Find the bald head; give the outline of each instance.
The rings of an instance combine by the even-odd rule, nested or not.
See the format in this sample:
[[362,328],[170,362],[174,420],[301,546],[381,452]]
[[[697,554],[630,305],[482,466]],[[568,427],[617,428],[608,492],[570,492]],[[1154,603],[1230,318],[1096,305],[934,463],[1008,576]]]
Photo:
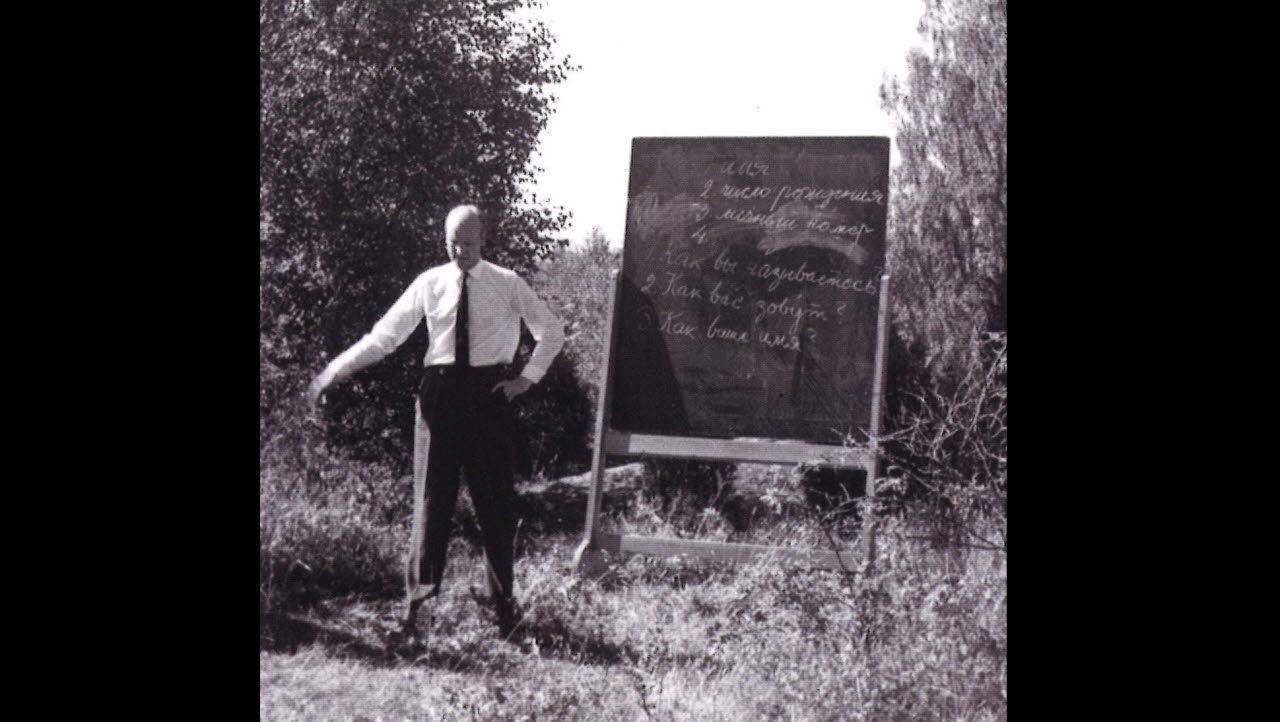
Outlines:
[[450,211],[445,222],[445,242],[448,255],[463,271],[469,270],[479,262],[484,241],[482,218],[480,210],[475,205],[460,205]]

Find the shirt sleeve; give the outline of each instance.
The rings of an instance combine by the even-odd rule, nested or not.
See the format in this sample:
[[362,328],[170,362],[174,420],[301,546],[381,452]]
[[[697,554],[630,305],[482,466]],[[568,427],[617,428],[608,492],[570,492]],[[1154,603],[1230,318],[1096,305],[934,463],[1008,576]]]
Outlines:
[[536,294],[522,278],[515,276],[517,311],[529,329],[536,342],[530,358],[522,370],[521,375],[536,384],[543,378],[553,360],[563,347],[564,341],[563,323]]
[[423,317],[421,298],[423,283],[419,280],[413,283],[374,326],[372,330],[330,363],[327,370],[331,377],[339,379],[345,378],[358,371],[383,359],[397,348],[409,337]]

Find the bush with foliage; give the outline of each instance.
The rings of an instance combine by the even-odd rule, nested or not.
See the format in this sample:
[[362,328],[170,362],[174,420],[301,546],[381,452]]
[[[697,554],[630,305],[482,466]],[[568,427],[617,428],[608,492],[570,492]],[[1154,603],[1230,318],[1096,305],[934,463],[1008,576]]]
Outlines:
[[[928,48],[910,51],[907,76],[887,81],[881,89],[882,103],[895,119],[901,160],[892,173],[889,259],[893,291],[892,326],[887,393],[887,449],[891,474],[910,497],[930,499],[940,535],[972,542],[972,521],[991,512],[1003,519],[1006,488],[1007,428],[1007,181],[1006,0],[927,0],[919,28]],[[985,544],[1003,546],[1003,531],[999,540],[984,537]]]
[[531,284],[559,315],[566,327],[566,345],[562,353],[580,377],[591,389],[590,396],[593,406],[597,402],[608,338],[608,309],[612,272],[621,269],[621,252],[611,248],[601,229],[595,226],[580,246],[568,248],[545,259],[531,279]]
[[899,485],[890,487],[888,498],[929,502],[917,505],[918,519],[930,518],[935,543],[946,545],[972,545],[988,549],[1005,549],[1007,538],[1007,333],[991,333],[969,352],[973,358],[982,360],[967,368],[963,376],[943,382],[923,374],[900,380],[894,398],[894,430],[885,440],[884,449],[889,473]]
[[610,249],[607,241],[598,227],[592,230],[582,245],[562,249],[541,260],[529,283],[560,318],[565,328],[565,346],[553,363],[546,377],[519,402],[521,431],[529,441],[531,473],[555,478],[582,472],[589,467],[600,376],[605,350],[610,277],[613,270],[620,268],[620,254]]
[[881,91],[882,103],[897,124],[896,143],[901,158],[892,175],[888,265],[893,276],[895,332],[902,337],[908,357],[919,357],[939,376],[960,375],[983,364],[980,341],[986,333],[1006,331],[1007,227],[1007,89],[1007,0],[927,0],[919,28],[929,49],[914,49],[909,53],[907,77],[886,82]]
[[412,507],[411,496],[412,482],[387,465],[370,462],[355,462],[323,443],[325,430],[316,418],[308,414],[302,397],[282,401],[260,446],[260,590],[263,612],[272,612],[293,608],[325,597],[356,593],[388,594],[398,589],[401,583],[401,546],[407,538]]

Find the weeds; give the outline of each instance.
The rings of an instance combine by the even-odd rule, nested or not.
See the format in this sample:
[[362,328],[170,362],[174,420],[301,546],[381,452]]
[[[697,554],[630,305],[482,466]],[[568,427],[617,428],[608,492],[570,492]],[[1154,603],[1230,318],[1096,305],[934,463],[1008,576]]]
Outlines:
[[[922,530],[905,514],[881,520],[880,562],[869,577],[779,565],[767,559],[738,566],[680,558],[634,557],[618,561],[613,573],[601,581],[581,580],[569,565],[576,534],[540,536],[517,563],[517,588],[527,614],[511,643],[501,640],[467,589],[482,582],[479,550],[460,540],[452,551],[451,582],[429,615],[426,649],[390,660],[358,652],[382,645],[377,620],[393,615],[398,603],[394,583],[384,596],[356,596],[313,624],[352,630],[347,637],[319,635],[293,655],[264,655],[263,715],[273,719],[348,718],[357,712],[371,719],[797,719],[1000,719],[1006,714],[1006,647],[1004,554],[968,549],[936,549],[916,539]],[[813,517],[757,526],[755,541],[782,546],[820,545],[828,534]],[[690,534],[693,529],[643,515],[617,521],[636,533]],[[395,567],[392,559],[372,557],[347,569],[376,589],[374,569]],[[325,703],[290,708],[318,686],[328,690]]]

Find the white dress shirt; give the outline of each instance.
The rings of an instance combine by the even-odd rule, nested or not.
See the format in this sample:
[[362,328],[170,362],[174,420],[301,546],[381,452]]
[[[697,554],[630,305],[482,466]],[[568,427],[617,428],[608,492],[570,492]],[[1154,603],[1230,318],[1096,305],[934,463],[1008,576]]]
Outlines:
[[[520,375],[535,383],[540,381],[564,342],[563,324],[514,271],[480,260],[468,273],[470,364],[476,366],[512,363],[519,343],[520,321],[524,321],[537,343]],[[425,317],[431,341],[424,359],[424,366],[454,363],[456,312],[461,286],[461,269],[451,261],[420,274],[389,310],[362,339],[332,362],[329,370],[343,377],[345,368],[353,363],[363,367],[379,361],[402,344]]]

